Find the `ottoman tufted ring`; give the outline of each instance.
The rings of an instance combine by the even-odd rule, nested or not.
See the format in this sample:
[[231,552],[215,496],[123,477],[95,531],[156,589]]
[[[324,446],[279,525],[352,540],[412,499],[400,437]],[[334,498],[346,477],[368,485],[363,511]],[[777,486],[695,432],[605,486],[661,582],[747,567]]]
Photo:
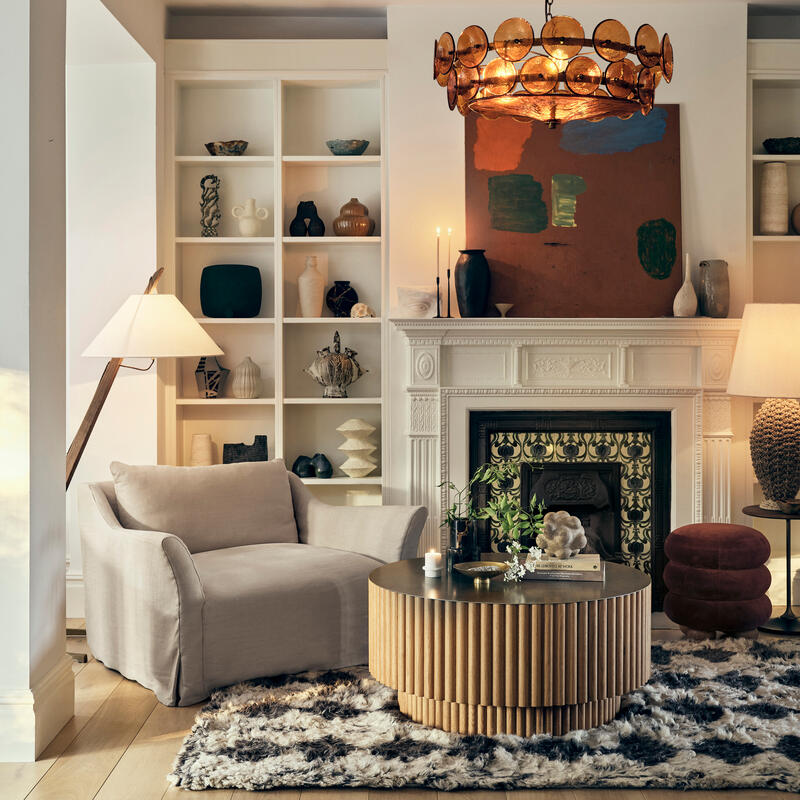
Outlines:
[[665,552],[670,560],[664,571],[664,581],[668,590],[663,608],[669,618],[683,627],[694,631],[735,633],[753,630],[766,621],[771,613],[771,603],[765,594],[772,580],[765,563],[770,554],[769,542],[760,532],[747,526],[726,524],[705,523],[680,527],[667,536]]

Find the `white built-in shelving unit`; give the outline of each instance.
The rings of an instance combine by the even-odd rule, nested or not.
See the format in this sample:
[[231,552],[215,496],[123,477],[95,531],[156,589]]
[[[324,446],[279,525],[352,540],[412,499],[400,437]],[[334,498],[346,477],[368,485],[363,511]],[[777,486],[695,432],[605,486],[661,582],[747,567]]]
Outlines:
[[[232,398],[230,379],[223,398],[210,400],[199,397],[194,378],[196,358],[161,367],[161,461],[188,465],[192,433],[211,433],[218,462],[225,442],[251,442],[256,434],[267,434],[270,458],[284,458],[290,468],[297,456],[324,452],[334,465],[334,478],[305,480],[315,493],[330,503],[382,502],[383,468],[364,479],[350,479],[337,468],[346,458],[336,448],[345,440],[335,428],[350,417],[360,417],[375,425],[378,463],[383,455],[387,296],[385,219],[386,167],[384,152],[385,76],[382,70],[305,72],[269,70],[169,70],[167,84],[168,184],[164,232],[167,245],[167,268],[163,285],[174,292],[226,354],[220,360],[231,370],[247,355],[262,368],[262,395],[253,401]],[[201,314],[200,277],[205,265],[243,262],[261,270],[263,293],[260,316],[250,319],[208,319]],[[346,278],[378,316],[372,319],[336,319],[324,307],[321,319],[299,317],[297,279],[310,255],[316,256],[327,285]],[[303,371],[321,347],[332,344],[335,330],[368,372],[349,388],[347,399],[322,399],[322,388]],[[373,237],[336,237],[332,224],[341,206],[354,196],[367,205],[376,225]],[[221,219],[217,238],[200,237],[200,180],[210,172],[220,177]],[[313,200],[327,228],[325,237],[289,237],[289,226],[300,200]],[[230,209],[252,197],[270,212],[259,237],[241,237]],[[333,138],[364,138],[371,143],[363,156],[332,157],[324,142]],[[210,157],[203,143],[236,138],[249,141],[245,156]],[[353,490],[370,497],[352,498]]]
[[787,163],[789,180],[789,211],[800,202],[800,155],[768,155],[762,145],[765,139],[800,135],[800,40],[749,40],[748,45],[748,204],[749,264],[753,282],[752,297],[754,302],[800,302],[800,237],[790,229],[786,236],[760,235],[759,228],[760,189],[761,171],[765,162],[778,161]]

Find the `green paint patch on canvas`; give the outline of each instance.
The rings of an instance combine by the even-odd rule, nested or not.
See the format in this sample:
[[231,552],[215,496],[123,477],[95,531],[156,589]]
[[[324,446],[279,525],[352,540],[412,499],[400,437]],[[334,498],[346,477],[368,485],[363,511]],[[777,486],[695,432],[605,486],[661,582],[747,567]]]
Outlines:
[[563,227],[572,228],[577,227],[575,216],[577,205],[577,196],[585,192],[587,188],[586,182],[581,176],[570,174],[553,174],[551,186],[552,210],[552,222],[554,227]]
[[664,218],[646,221],[637,229],[638,251],[639,262],[650,277],[659,280],[664,280],[670,276],[677,257],[676,240],[676,227]]
[[492,176],[488,178],[489,200],[488,206],[491,220],[491,227],[495,230],[526,233],[537,233],[546,229],[548,222],[547,206],[542,200],[543,186],[529,174],[511,174],[509,175]]

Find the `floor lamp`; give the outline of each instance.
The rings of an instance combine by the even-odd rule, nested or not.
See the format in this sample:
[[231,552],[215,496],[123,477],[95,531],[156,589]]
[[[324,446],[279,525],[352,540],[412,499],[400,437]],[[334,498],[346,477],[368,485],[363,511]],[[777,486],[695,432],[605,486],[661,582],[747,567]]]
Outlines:
[[151,276],[144,294],[130,296],[98,334],[82,355],[90,357],[104,357],[109,359],[90,404],[67,453],[66,464],[66,487],[68,488],[82,454],[124,358],[148,358],[152,360],[148,370],[157,357],[199,357],[224,353],[173,294],[156,294],[156,286],[163,272],[163,267]]

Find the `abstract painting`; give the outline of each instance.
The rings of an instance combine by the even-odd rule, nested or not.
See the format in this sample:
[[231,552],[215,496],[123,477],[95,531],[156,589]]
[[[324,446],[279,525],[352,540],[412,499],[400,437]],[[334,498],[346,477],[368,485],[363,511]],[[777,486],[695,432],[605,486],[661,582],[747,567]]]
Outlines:
[[673,299],[682,282],[681,265],[680,106],[660,105],[646,117],[638,114],[628,120],[611,118],[595,123],[574,121],[553,130],[507,118],[488,120],[471,113],[465,120],[466,184],[466,247],[485,249],[492,273],[491,302],[514,303],[513,316],[538,317],[646,317],[671,316]]

